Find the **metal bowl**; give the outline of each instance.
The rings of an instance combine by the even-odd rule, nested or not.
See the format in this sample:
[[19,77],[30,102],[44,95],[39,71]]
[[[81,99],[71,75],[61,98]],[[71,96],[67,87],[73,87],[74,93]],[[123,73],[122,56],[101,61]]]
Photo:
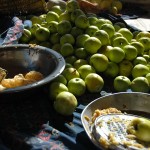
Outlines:
[[90,119],[96,109],[104,109],[112,107],[116,108],[124,112],[126,112],[130,114],[137,115],[148,118],[150,118],[150,94],[137,92],[120,92],[122,93],[117,93],[111,94],[98,98],[87,105],[82,112],[81,116],[81,120],[86,133],[91,141],[98,147],[102,149],[103,149],[95,139],[92,132],[91,127],[91,125],[85,118],[87,115]]
[[15,44],[17,45],[4,46],[0,46],[0,67],[7,70],[8,72],[7,78],[11,78],[20,73],[22,73],[23,74],[33,70],[38,71],[44,75],[44,78],[41,80],[37,82],[24,86],[22,86],[14,88],[7,89],[0,92],[0,94],[5,93],[14,93],[22,91],[24,91],[32,89],[39,87],[48,83],[54,79],[60,74],[61,74],[65,67],[65,62],[64,58],[60,54],[53,50],[41,46],[37,46],[25,44]]

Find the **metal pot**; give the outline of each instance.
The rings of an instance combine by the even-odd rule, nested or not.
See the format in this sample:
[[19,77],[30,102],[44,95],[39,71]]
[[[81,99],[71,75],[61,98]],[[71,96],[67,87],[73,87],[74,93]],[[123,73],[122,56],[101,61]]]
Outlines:
[[11,93],[15,93],[28,90],[31,90],[35,88],[40,87],[50,82],[54,79],[60,74],[61,74],[65,67],[65,61],[62,55],[51,49],[40,46],[31,45],[25,44],[15,44],[17,45],[0,46],[0,67],[5,69],[8,73],[7,78],[11,78],[20,73],[22,73],[23,74],[33,70],[38,71],[44,75],[43,79],[37,82],[24,86],[13,88],[7,89],[3,91],[0,92],[0,95],[6,93],[4,94]]
[[84,128],[89,138],[95,145],[99,147],[99,145],[97,141],[95,139],[93,135],[91,130],[91,126],[87,120],[85,118],[87,115],[90,119],[96,109],[104,109],[112,107],[116,108],[122,111],[122,112],[126,112],[135,115],[137,115],[145,117],[150,118],[150,94],[137,92],[122,92],[120,93],[108,94],[108,95],[101,97],[93,101],[86,106],[83,111],[81,115],[81,120]]

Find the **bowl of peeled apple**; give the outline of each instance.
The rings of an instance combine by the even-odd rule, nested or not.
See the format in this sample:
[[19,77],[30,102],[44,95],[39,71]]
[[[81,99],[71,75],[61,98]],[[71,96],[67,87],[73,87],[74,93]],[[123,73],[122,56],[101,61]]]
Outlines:
[[16,44],[14,45],[0,46],[0,94],[7,93],[13,93],[34,89],[40,87],[47,84],[57,77],[60,73],[61,74],[65,67],[65,61],[63,57],[60,54],[53,50],[40,46],[36,45],[24,44]]

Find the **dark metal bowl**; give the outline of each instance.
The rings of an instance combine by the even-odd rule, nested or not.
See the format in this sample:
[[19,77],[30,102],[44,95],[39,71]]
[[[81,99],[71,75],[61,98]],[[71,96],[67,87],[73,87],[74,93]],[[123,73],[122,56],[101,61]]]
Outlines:
[[61,74],[65,67],[65,62],[64,58],[60,54],[53,50],[40,46],[36,46],[25,44],[15,44],[17,45],[5,46],[0,46],[0,67],[7,70],[8,72],[7,78],[11,78],[20,73],[22,73],[23,74],[33,70],[38,71],[44,75],[44,79],[41,80],[37,82],[24,86],[13,88],[7,89],[3,91],[0,92],[0,94],[5,93],[15,93],[17,92],[29,90],[34,88],[39,87],[46,84],[50,82],[54,79],[60,74]]
[[95,139],[91,130],[91,124],[84,118],[87,116],[90,118],[92,118],[92,116],[95,110],[98,109],[104,109],[112,107],[116,108],[122,111],[122,112],[126,112],[130,114],[137,115],[148,118],[150,119],[150,94],[146,93],[136,92],[122,92],[118,93],[110,94],[107,95],[96,99],[87,105],[82,112],[81,117],[81,121],[86,132],[90,140],[98,147],[102,149],[103,149]]

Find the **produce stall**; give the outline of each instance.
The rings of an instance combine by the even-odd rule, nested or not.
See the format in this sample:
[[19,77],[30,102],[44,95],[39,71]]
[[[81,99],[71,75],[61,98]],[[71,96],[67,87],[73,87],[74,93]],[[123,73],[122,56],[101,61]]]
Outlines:
[[[93,114],[97,114],[97,109],[105,109],[113,107],[116,108],[114,112],[125,112],[144,117],[149,118],[150,77],[150,58],[149,9],[145,9],[150,5],[147,1],[145,5],[140,3],[114,0],[117,4],[114,6],[111,1],[102,0],[98,3],[95,1],[84,1],[80,0],[76,1],[71,0],[67,2],[61,1],[58,6],[56,2],[52,0],[46,3],[42,0],[36,1],[26,1],[28,2],[18,1],[9,3],[9,6],[16,4],[12,9],[7,9],[8,5],[0,5],[0,31],[1,35],[0,48],[0,84],[0,150],[46,150],[50,149],[63,150],[72,149],[70,150],[83,149],[89,150],[110,148],[114,149],[111,144],[119,146],[113,138],[108,137],[109,143],[105,140],[99,138],[100,134],[93,134],[93,126],[89,125]],[[146,134],[136,135],[135,131],[132,137],[133,143],[123,143],[120,139],[121,147],[118,149],[126,149],[130,147],[140,149],[149,148],[150,136]],[[102,5],[101,1],[105,1],[108,4]],[[149,133],[150,128],[147,124],[147,133]],[[136,116],[126,116],[130,118],[136,118]],[[140,26],[142,21],[145,21],[141,28]],[[95,125],[96,131],[100,129]],[[128,138],[124,136],[122,137],[127,140]],[[132,123],[141,123],[136,121]],[[69,4],[73,1],[73,5]],[[34,3],[34,7],[30,6]],[[136,144],[136,138],[138,139]]]

